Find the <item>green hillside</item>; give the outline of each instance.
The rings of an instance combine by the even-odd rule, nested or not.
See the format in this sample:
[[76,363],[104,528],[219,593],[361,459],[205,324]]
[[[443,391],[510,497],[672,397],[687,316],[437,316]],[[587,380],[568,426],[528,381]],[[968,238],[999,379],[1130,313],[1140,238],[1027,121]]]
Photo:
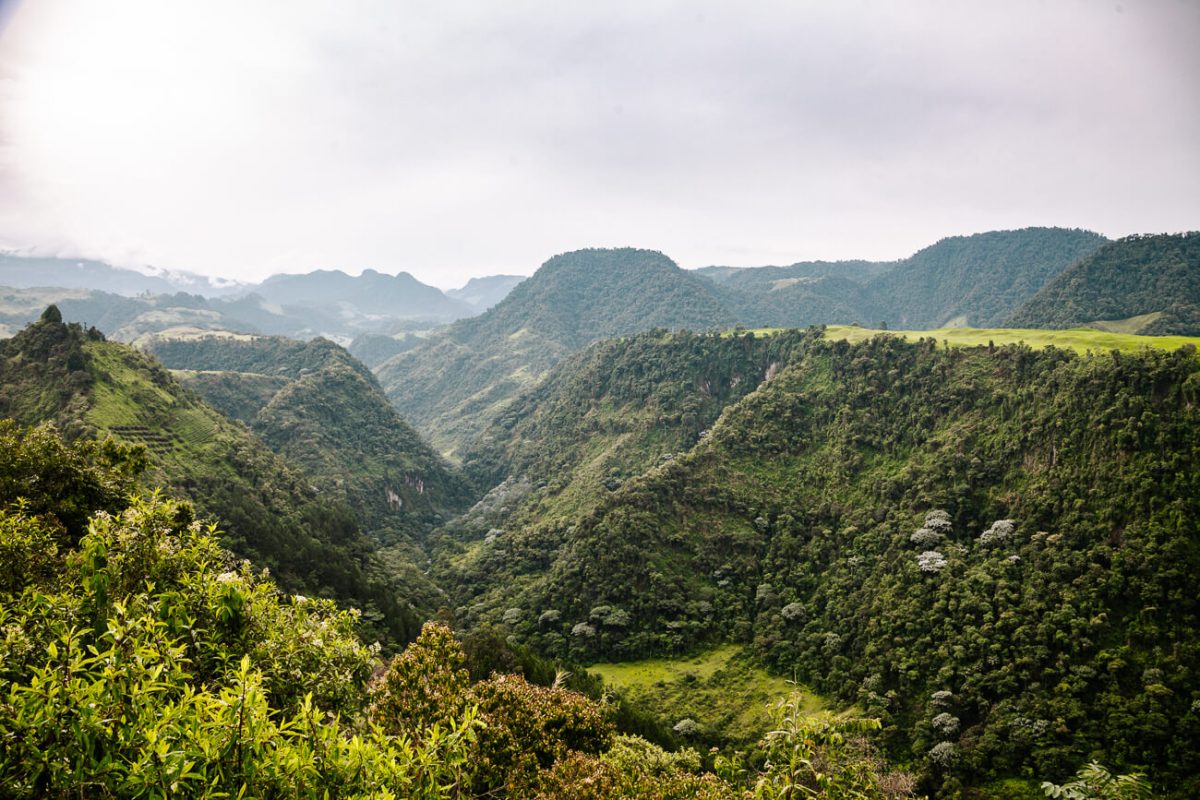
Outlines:
[[373,544],[361,534],[350,506],[313,489],[311,481],[242,426],[231,422],[182,386],[156,361],[123,345],[104,341],[100,333],[61,323],[53,307],[44,318],[0,345],[0,415],[28,425],[51,420],[71,437],[108,437],[145,446],[151,467],[147,480],[195,502],[200,512],[222,519],[227,548],[265,568],[287,589],[332,597],[365,610],[366,620],[388,639],[404,641],[414,635],[415,616],[405,601],[406,589],[372,556]]
[[[539,526],[590,507],[624,481],[689,450],[708,430],[726,406],[745,396],[773,374],[813,333],[786,330],[774,336],[731,336],[659,331],[598,343],[566,359],[550,372],[541,384],[518,397],[465,454],[464,466],[479,486],[493,486],[508,478],[532,488],[522,503],[508,503],[513,514],[505,526]],[[481,538],[496,520],[489,520],[486,528],[462,531],[468,537]]]
[[485,314],[457,322],[410,351],[398,355],[377,368],[378,379],[399,411],[443,453],[460,455],[463,448],[510,404],[519,391],[532,385],[561,358],[596,340],[660,327],[702,329],[731,326],[736,320],[708,281],[684,271],[660,253],[636,249],[592,250],[556,255]]
[[1109,330],[1119,326],[1131,333],[1200,335],[1200,233],[1133,236],[1108,244],[1060,275],[1011,315],[1006,324],[1018,327],[1069,328],[1089,325]]
[[319,339],[303,342],[276,337],[195,336],[184,339],[157,338],[149,344],[151,351],[180,375],[181,380],[231,417],[244,421],[269,447],[310,478],[324,496],[335,498],[354,510],[361,527],[382,544],[416,543],[435,522],[462,511],[473,499],[469,484],[443,462],[400,417],[386,398],[371,372],[337,344]]
[[1013,231],[1000,231],[946,238],[904,260],[865,286],[861,322],[875,326],[884,321],[888,327],[925,329],[952,326],[984,327],[1001,325],[1023,303],[1034,296],[1046,283],[1078,260],[1094,252],[1107,242],[1102,236],[1088,231],[1053,228],[1030,228]]
[[[745,642],[782,672],[883,719],[891,752],[918,765],[934,786],[1030,774],[1062,776],[1092,758],[1118,767],[1149,767],[1157,783],[1187,797],[1200,770],[1200,648],[1193,633],[1200,622],[1200,547],[1194,522],[1200,514],[1200,419],[1200,366],[1193,348],[1074,355],[1071,351],[1017,346],[950,348],[880,336],[857,344],[813,338],[801,341],[773,379],[725,409],[697,445],[610,489],[597,505],[538,526],[506,528],[449,562],[457,599],[468,620],[501,622],[538,650],[588,660],[625,660],[730,642]],[[543,459],[569,458],[578,439],[559,433]],[[670,362],[641,356],[648,384]]]
[[784,267],[731,268],[711,267],[696,271],[718,285],[727,304],[734,310],[740,323],[752,327],[803,327],[816,324],[851,323],[925,329],[942,327],[999,325],[1065,268],[1106,244],[1103,237],[1086,231],[1051,228],[1030,228],[945,238],[907,258],[892,262],[806,262]]

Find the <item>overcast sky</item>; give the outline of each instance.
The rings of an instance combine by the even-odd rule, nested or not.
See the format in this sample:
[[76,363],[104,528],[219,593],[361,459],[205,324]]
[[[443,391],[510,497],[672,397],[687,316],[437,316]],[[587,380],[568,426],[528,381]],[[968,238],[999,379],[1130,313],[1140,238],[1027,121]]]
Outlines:
[[946,235],[1037,225],[1084,227],[1112,236],[1200,228],[1200,1],[926,2],[499,2],[316,0],[0,0],[0,246],[248,279],[318,268],[405,270],[443,289],[491,272],[528,274],[554,253],[590,246],[639,246],[661,250],[684,266],[782,264],[811,258],[900,258]]

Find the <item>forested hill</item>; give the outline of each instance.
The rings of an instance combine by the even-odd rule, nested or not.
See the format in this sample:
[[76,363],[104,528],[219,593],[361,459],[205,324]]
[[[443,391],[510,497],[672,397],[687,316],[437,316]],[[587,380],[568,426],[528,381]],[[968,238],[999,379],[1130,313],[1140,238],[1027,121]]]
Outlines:
[[1031,228],[946,238],[904,260],[866,285],[861,321],[873,325],[883,322],[890,328],[935,328],[945,326],[998,327],[1015,309],[1038,292],[1053,277],[1106,243],[1104,237],[1088,231],[1056,228]]
[[1133,236],[1108,244],[1058,276],[1009,318],[1008,324],[1017,327],[1062,328],[1089,326],[1129,333],[1200,335],[1200,231],[1182,234]]
[[598,339],[659,327],[704,329],[731,326],[737,321],[710,282],[682,270],[660,253],[635,249],[589,250],[562,254],[549,260],[530,278],[519,284],[504,300],[480,316],[459,321],[421,345],[386,362],[376,372],[391,402],[443,453],[460,449],[501,412],[522,388],[530,385],[564,356]]
[[52,306],[41,319],[11,339],[0,341],[0,415],[26,425],[52,421],[71,438],[112,436],[119,440],[144,445],[152,468],[146,480],[194,501],[201,512],[220,518],[229,549],[267,569],[289,590],[328,596],[363,610],[376,635],[403,642],[415,635],[416,615],[406,604],[407,589],[373,557],[374,544],[361,534],[352,510],[343,502],[314,490],[311,480],[240,425],[231,422],[182,386],[156,361],[124,345],[105,341],[99,332],[65,324]]
[[[459,563],[458,603],[482,621],[503,617],[515,634],[544,651],[605,660],[683,651],[709,641],[746,641],[779,668],[884,720],[888,740],[936,780],[1051,773],[1092,758],[1123,767],[1149,766],[1156,784],[1193,796],[1200,767],[1200,542],[1194,521],[1200,517],[1200,366],[1194,348],[1085,356],[1020,346],[941,349],[931,340],[910,344],[884,336],[859,344],[806,340],[771,380],[728,408],[694,447],[613,488],[595,509],[539,527],[515,527],[481,542]],[[575,415],[584,436],[592,414]]]
[[1103,236],[1087,231],[1053,228],[1030,228],[945,238],[907,258],[892,262],[806,262],[784,267],[731,268],[711,267],[696,271],[720,286],[729,305],[735,309],[740,323],[753,327],[800,327],[816,324],[858,323],[878,327],[928,329],[949,326],[992,327],[998,325],[1056,275],[1106,242]]
[[480,486],[493,486],[508,478],[531,487],[530,504],[509,504],[518,516],[507,525],[544,525],[548,518],[592,505],[623,481],[690,449],[706,433],[725,407],[753,391],[791,359],[791,354],[820,331],[788,331],[772,336],[671,333],[659,330],[627,338],[601,341],[558,364],[540,385],[522,394],[479,438],[464,456],[464,466]]
[[276,452],[304,471],[326,496],[336,497],[353,508],[361,526],[377,541],[392,545],[403,539],[415,545],[433,524],[462,511],[473,500],[469,484],[440,458],[393,409],[371,372],[340,346],[323,339],[301,342],[278,337],[233,337],[201,336],[184,339],[156,338],[149,343],[150,350],[169,368],[188,371],[179,375],[182,381],[227,415],[245,422]]

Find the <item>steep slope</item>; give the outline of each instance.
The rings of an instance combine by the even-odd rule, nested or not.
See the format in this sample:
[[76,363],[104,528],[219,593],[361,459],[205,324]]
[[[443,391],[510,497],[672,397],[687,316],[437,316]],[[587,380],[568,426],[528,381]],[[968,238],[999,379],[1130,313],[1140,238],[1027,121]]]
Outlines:
[[716,640],[750,642],[780,669],[883,718],[894,746],[936,776],[981,777],[1053,772],[1101,754],[1108,764],[1150,766],[1158,784],[1185,789],[1200,771],[1200,645],[1194,633],[1200,623],[1200,471],[1200,366],[1194,349],[1091,356],[1017,347],[941,350],[930,340],[915,344],[879,337],[857,345],[806,340],[773,379],[728,408],[694,448],[615,488],[600,505],[582,514],[491,536],[457,562],[457,600],[469,620],[499,621],[543,651],[606,659],[678,651]]
[[[1011,316],[1007,324],[1017,327],[1062,328],[1091,326],[1131,333],[1200,335],[1200,232],[1186,234],[1133,236],[1106,245],[1058,276]],[[1128,325],[1117,327],[1121,321],[1130,321]]]
[[706,432],[724,408],[755,389],[789,360],[793,351],[820,332],[789,331],[772,336],[681,333],[649,333],[597,343],[559,363],[539,385],[521,395],[480,437],[464,455],[464,466],[479,486],[494,486],[508,478],[533,487],[530,497],[520,505],[512,504],[509,526],[539,523],[593,505],[622,482],[691,448]]
[[380,543],[417,542],[433,523],[464,509],[473,495],[467,482],[447,466],[393,409],[370,371],[337,344],[319,339],[304,343],[277,337],[241,338],[203,336],[184,339],[155,339],[148,347],[167,367],[187,371],[180,378],[230,417],[241,419],[273,450],[308,475],[325,496],[332,497],[354,509],[359,525]]
[[563,254],[550,259],[532,277],[519,284],[503,301],[480,316],[459,321],[423,344],[384,363],[376,372],[391,402],[442,452],[453,453],[461,449],[507,406],[521,389],[531,385],[561,358],[599,339],[660,327],[703,329],[732,326],[736,319],[710,282],[684,271],[661,253],[636,249],[592,250]]
[[1107,241],[1100,235],[1086,231],[1054,228],[1029,228],[1015,231],[1000,231],[944,239],[900,262],[895,267],[867,284],[860,322],[896,328],[935,328],[950,325],[997,328],[1016,309],[1067,267],[1098,249]]
[[370,369],[374,369],[396,355],[416,347],[422,342],[423,337],[417,335],[405,334],[396,336],[369,333],[357,336],[347,347],[348,352]]
[[282,306],[329,309],[344,306],[361,315],[385,315],[396,318],[423,318],[447,321],[474,314],[474,309],[465,303],[450,298],[434,287],[422,283],[406,272],[390,276],[368,268],[358,276],[351,276],[338,270],[319,270],[303,274],[284,274],[272,276],[254,288],[254,292],[272,303]]
[[200,511],[223,520],[226,547],[266,568],[288,589],[329,596],[363,609],[371,628],[393,641],[411,638],[417,618],[404,599],[408,591],[371,555],[374,546],[358,531],[351,508],[314,490],[309,480],[242,426],[232,423],[181,386],[157,362],[125,346],[103,340],[99,332],[63,324],[54,308],[41,320],[0,345],[0,414],[26,425],[52,420],[70,436],[102,437],[107,435],[146,446],[152,467],[147,484],[165,486],[195,502]]

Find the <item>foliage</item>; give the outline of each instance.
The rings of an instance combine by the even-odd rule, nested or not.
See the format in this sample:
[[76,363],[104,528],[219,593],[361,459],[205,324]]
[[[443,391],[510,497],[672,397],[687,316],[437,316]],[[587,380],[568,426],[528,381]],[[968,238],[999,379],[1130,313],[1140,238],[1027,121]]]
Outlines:
[[1011,315],[1006,324],[1016,327],[1065,328],[1081,326],[1100,320],[1119,320],[1153,314],[1159,315],[1147,320],[1146,333],[1200,335],[1200,260],[1200,231],[1191,233],[1132,236],[1108,244],[1062,273]]
[[[355,797],[449,797],[458,785],[475,726],[469,713],[417,744],[368,727],[357,730],[348,721],[358,707],[376,654],[354,636],[352,615],[326,601],[282,600],[270,583],[230,569],[230,557],[215,544],[211,529],[196,523],[186,505],[154,496],[132,502],[117,517],[100,512],[75,551],[42,552],[55,566],[5,586],[0,599],[0,742],[0,794],[14,798],[94,796],[164,797],[265,796],[286,798]],[[0,513],[0,550],[41,548],[43,519],[5,512]]]
[[609,711],[575,692],[559,688],[537,686],[516,675],[497,674],[473,685],[464,666],[465,656],[449,628],[439,623],[426,623],[419,637],[393,661],[373,693],[370,715],[383,730],[420,740],[422,733],[450,724],[467,709],[478,709],[481,728],[470,758],[474,786],[479,793],[506,787],[510,791],[521,791],[534,781],[539,770],[551,766],[572,752],[596,753],[606,748],[613,734]]
[[767,768],[755,787],[755,800],[793,800],[804,797],[820,797],[832,800],[857,800],[882,796],[881,776],[869,757],[870,753],[862,734],[880,727],[878,719],[836,717],[826,712],[813,715],[807,714],[801,697],[794,695],[776,702],[771,711],[775,727],[765,737]]
[[0,420],[0,507],[11,507],[20,499],[22,512],[34,515],[53,514],[55,521],[62,526],[69,543],[76,543],[84,534],[88,517],[96,510],[118,511],[123,508],[138,476],[146,468],[145,448],[123,444],[109,438],[101,442],[83,440],[67,443],[62,440],[53,426],[48,424],[25,430],[11,420]]
[[1096,762],[1091,762],[1081,769],[1071,782],[1060,786],[1049,782],[1044,782],[1041,787],[1047,797],[1066,800],[1142,800],[1151,796],[1150,788],[1139,774],[1114,775],[1104,766]]

